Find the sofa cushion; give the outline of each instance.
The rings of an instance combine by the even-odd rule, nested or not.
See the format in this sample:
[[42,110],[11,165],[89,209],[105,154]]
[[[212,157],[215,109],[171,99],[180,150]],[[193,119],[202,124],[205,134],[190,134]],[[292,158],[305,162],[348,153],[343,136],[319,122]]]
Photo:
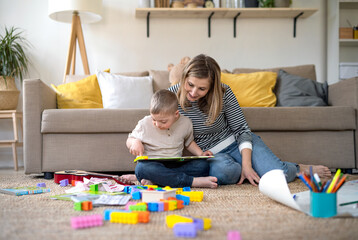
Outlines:
[[42,133],[118,133],[129,132],[133,130],[140,119],[149,114],[149,109],[48,109],[43,111],[42,117],[41,130]]
[[57,106],[59,109],[76,108],[103,108],[101,92],[98,83],[96,74],[85,77],[82,79],[75,82],[71,82],[59,85],[57,87],[51,83],[51,86],[55,91],[57,95]]
[[355,116],[355,111],[352,107],[340,106],[328,107],[296,107],[254,108],[242,108],[245,117],[252,131],[310,131],[333,130],[341,131],[342,130],[349,130],[356,129]]
[[295,75],[289,74],[283,70],[280,70],[277,80],[276,92],[277,98],[277,106],[285,106],[289,107],[298,106],[327,106],[328,90],[328,86],[327,82],[323,83],[320,83],[307,78],[305,78]]
[[254,72],[256,73],[237,74],[221,73],[221,81],[226,84],[229,85],[236,97],[241,107],[274,107],[276,103],[276,96],[273,92],[276,82],[277,74],[272,72]]
[[163,70],[150,70],[149,73],[150,76],[152,76],[153,82],[153,91],[155,92],[158,90],[162,89],[166,89],[170,87],[169,76],[169,71]]
[[236,74],[243,73],[248,73],[264,71],[268,71],[275,72],[278,74],[280,69],[284,70],[285,71],[290,74],[297,75],[306,78],[314,80],[316,80],[316,78],[315,65],[311,64],[307,65],[301,65],[288,67],[268,68],[263,69],[245,68],[237,68],[233,69],[232,73]]
[[107,108],[114,109],[118,108],[125,109],[123,108],[142,109],[149,109],[150,105],[150,101],[153,94],[153,88],[152,79],[150,76],[142,77],[137,77],[117,75],[99,71],[97,73],[98,83],[100,87],[102,96],[103,108]]

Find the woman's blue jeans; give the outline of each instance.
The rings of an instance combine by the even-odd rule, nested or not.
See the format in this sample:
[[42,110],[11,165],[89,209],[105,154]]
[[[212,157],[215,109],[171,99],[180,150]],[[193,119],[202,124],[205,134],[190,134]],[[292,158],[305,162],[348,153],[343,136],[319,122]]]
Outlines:
[[[214,158],[208,159],[210,166],[210,176],[214,176],[217,177],[219,185],[234,184],[238,182],[240,178],[242,169],[242,157],[240,152],[236,141],[229,146],[224,149],[220,152],[216,154]],[[252,134],[252,166],[256,173],[261,177],[266,173],[274,169],[279,169],[283,170],[286,177],[287,182],[291,182],[295,179],[296,175],[299,171],[299,166],[293,163],[281,161],[265,144],[259,136]]]
[[185,162],[170,162],[148,161],[139,161],[136,166],[135,171],[136,176],[139,181],[143,179],[149,180],[154,183],[161,186],[180,187],[191,187],[194,177],[201,177],[209,175],[209,163],[204,159],[199,159],[197,160],[192,160]]

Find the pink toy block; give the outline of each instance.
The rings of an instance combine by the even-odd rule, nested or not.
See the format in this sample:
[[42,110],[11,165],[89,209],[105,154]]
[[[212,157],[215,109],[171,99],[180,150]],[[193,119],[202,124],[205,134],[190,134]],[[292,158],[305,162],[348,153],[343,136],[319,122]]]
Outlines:
[[88,228],[98,226],[102,226],[103,224],[103,222],[102,215],[98,214],[94,215],[89,215],[76,217],[72,217],[71,220],[71,225],[73,229]]
[[227,240],[241,240],[241,236],[239,231],[229,231],[227,234]]
[[192,238],[196,237],[197,233],[196,227],[194,223],[176,223],[173,228],[174,235],[177,237],[192,237]]

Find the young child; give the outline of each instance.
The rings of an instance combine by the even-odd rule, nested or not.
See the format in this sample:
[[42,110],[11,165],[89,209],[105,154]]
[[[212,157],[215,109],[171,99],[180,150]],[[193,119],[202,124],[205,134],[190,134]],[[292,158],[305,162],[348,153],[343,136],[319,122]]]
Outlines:
[[[191,120],[187,117],[179,114],[177,97],[174,93],[167,90],[159,90],[153,96],[151,100],[150,115],[140,120],[134,130],[129,135],[126,144],[131,154],[138,156],[144,155],[151,157],[178,157],[182,156],[182,152],[185,146],[188,151],[197,156],[208,156],[213,154],[209,151],[203,152],[198,145],[194,142],[193,131]],[[136,178],[144,185],[157,184],[162,186],[179,187],[183,187],[187,186],[217,188],[217,178],[209,176],[209,163],[204,159],[198,159],[185,162],[144,161],[139,161],[135,169]],[[121,179],[133,180],[134,175],[124,175]]]

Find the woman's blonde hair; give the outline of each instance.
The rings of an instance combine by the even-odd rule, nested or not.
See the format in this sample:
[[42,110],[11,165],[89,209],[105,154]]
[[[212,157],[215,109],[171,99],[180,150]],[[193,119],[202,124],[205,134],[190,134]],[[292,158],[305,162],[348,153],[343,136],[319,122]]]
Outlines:
[[209,90],[207,94],[203,97],[198,100],[198,105],[201,111],[208,115],[206,122],[207,125],[214,123],[216,119],[219,115],[222,109],[223,101],[222,99],[224,90],[221,84],[221,70],[217,62],[212,58],[204,54],[200,54],[192,59],[185,65],[182,76],[180,80],[180,85],[179,89],[177,93],[179,103],[183,110],[186,111],[187,107],[191,106],[190,102],[186,98],[187,93],[185,89],[185,85],[188,77],[193,77],[203,79],[208,78],[210,82]]

